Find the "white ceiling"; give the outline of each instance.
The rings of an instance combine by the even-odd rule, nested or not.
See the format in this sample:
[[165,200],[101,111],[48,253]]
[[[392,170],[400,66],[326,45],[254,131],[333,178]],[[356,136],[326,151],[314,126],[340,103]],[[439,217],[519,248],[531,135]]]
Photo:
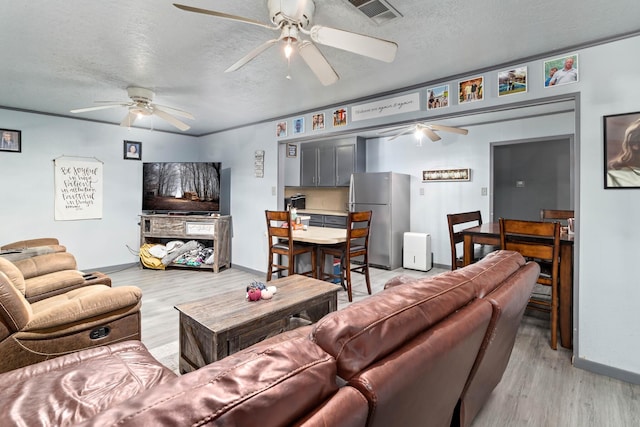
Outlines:
[[[155,102],[191,112],[197,120],[184,120],[193,127],[186,134],[200,135],[363,98],[379,93],[438,80],[449,76],[462,75],[500,64],[516,64],[526,58],[556,53],[589,43],[639,31],[640,0],[540,0],[536,1],[480,0],[389,0],[403,17],[381,25],[375,24],[345,0],[317,0],[313,23],[356,32],[394,41],[400,45],[395,61],[389,64],[330,47],[318,46],[341,77],[335,85],[323,87],[300,58],[293,58],[290,73],[293,79],[287,80],[287,63],[280,48],[272,48],[236,72],[224,73],[226,68],[276,34],[267,29],[179,10],[170,1],[150,0],[89,1],[85,0],[3,1],[0,17],[0,106],[115,123],[120,123],[126,112],[124,107],[73,115],[68,110],[95,105],[93,101],[127,101],[127,86],[144,86],[156,92]],[[175,0],[182,4],[229,13],[268,23],[266,0]],[[169,131],[178,131],[157,118],[140,121],[139,125]]]

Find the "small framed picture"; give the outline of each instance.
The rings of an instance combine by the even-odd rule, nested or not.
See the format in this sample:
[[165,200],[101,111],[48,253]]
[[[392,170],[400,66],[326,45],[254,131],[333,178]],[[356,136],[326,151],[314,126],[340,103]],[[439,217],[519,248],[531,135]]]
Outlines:
[[459,100],[460,104],[471,102],[479,101],[483,100],[484,92],[484,76],[479,76],[466,80],[458,82]]
[[498,97],[503,96],[527,92],[527,66],[497,72],[498,73]]
[[298,117],[300,118],[295,118],[293,121],[293,134],[300,134],[305,132],[305,126],[304,117]]
[[603,125],[604,133],[604,189],[640,189],[640,112],[627,113],[605,116]]
[[124,159],[131,160],[142,160],[141,153],[141,142],[131,141],[125,140],[123,144],[124,154]]
[[290,143],[288,144],[287,145],[287,157],[293,158],[297,157],[297,145],[295,144]]
[[544,61],[544,87],[550,87],[573,83],[579,81],[579,77],[578,54],[567,56]]
[[430,110],[447,107],[449,106],[449,85],[443,85],[427,89],[427,109]]
[[0,133],[2,134],[2,138],[0,142],[0,151],[21,153],[21,131],[17,130],[5,129],[0,129]]
[[325,128],[325,117],[324,113],[317,113],[319,114],[314,114],[312,118],[312,130],[320,130]]
[[333,126],[336,127],[345,126],[347,123],[347,111],[345,108],[341,108],[336,110],[333,112]]
[[277,123],[276,128],[276,136],[279,137],[286,137],[287,135],[287,123],[288,122],[285,121]]

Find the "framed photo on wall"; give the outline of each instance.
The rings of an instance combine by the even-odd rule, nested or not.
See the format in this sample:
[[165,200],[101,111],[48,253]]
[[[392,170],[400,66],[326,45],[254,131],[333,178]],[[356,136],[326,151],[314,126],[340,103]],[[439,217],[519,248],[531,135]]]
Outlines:
[[527,93],[527,66],[517,68],[511,69],[498,72],[498,97],[520,93]]
[[604,189],[640,188],[640,112],[604,116],[603,126],[604,132]]
[[298,117],[300,118],[295,118],[293,121],[293,134],[300,134],[305,132],[305,126],[304,117]]
[[449,86],[448,84],[427,89],[427,109],[430,110],[447,107],[449,106]]
[[131,160],[142,160],[141,147],[141,142],[131,141],[125,140],[123,144],[124,154],[124,159]]
[[336,110],[333,112],[333,126],[336,127],[345,126],[347,123],[347,111],[345,108],[341,108]]
[[579,79],[578,54],[555,58],[550,60],[544,61],[544,86],[547,87],[558,86],[577,82]]
[[286,137],[287,135],[287,122],[285,121],[281,122],[278,122],[276,126],[276,136],[279,137]]
[[287,152],[287,157],[292,158],[298,157],[297,156],[297,144],[289,143],[288,143],[286,148]]
[[10,152],[14,152],[18,153],[21,152],[21,131],[17,130],[7,129],[0,129],[1,138],[0,143],[0,151]]
[[314,114],[312,118],[312,130],[320,130],[325,128],[325,117],[324,113],[317,113],[319,114]]
[[483,100],[484,94],[484,76],[479,76],[466,80],[458,82],[459,102],[460,104],[472,102],[479,101]]

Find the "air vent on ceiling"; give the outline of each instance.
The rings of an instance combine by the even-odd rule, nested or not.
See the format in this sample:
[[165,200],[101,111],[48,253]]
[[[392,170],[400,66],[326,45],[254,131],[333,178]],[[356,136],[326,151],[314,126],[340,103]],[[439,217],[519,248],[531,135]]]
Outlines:
[[402,16],[397,10],[386,1],[382,0],[347,0],[350,4],[354,6],[369,18],[378,24],[382,24],[394,19]]

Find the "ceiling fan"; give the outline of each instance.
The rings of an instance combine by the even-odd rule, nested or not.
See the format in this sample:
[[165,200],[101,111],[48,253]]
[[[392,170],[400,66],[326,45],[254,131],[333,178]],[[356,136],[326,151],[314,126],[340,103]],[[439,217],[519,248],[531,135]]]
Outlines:
[[131,101],[96,101],[97,104],[103,104],[97,106],[70,110],[71,113],[80,113],[118,107],[127,107],[128,112],[120,124],[121,126],[130,127],[135,121],[139,117],[154,115],[166,121],[182,131],[188,130],[190,126],[173,116],[177,116],[194,120],[194,115],[187,112],[173,108],[153,103],[154,92],[148,89],[136,87],[130,87],[126,90]]
[[[186,11],[209,15],[253,25],[280,32],[279,37],[267,41],[250,52],[228,68],[225,72],[236,71],[272,46],[282,41],[285,45],[284,50],[287,60],[295,49],[323,85],[329,85],[334,83],[339,79],[338,75],[314,43],[333,47],[386,62],[393,62],[398,46],[394,42],[346,31],[318,25],[314,25],[309,28],[315,9],[315,4],[313,0],[267,0],[267,4],[271,25],[251,19],[210,10],[202,9],[174,3],[175,7]],[[308,36],[310,40],[302,40],[302,35]]]
[[378,133],[383,134],[398,132],[394,136],[389,139],[389,141],[393,140],[400,136],[410,133],[414,133],[415,137],[420,139],[423,136],[427,136],[431,141],[436,142],[442,138],[435,132],[438,131],[450,132],[463,135],[467,135],[469,130],[461,128],[441,125],[433,124],[417,123],[412,125],[391,128]]

